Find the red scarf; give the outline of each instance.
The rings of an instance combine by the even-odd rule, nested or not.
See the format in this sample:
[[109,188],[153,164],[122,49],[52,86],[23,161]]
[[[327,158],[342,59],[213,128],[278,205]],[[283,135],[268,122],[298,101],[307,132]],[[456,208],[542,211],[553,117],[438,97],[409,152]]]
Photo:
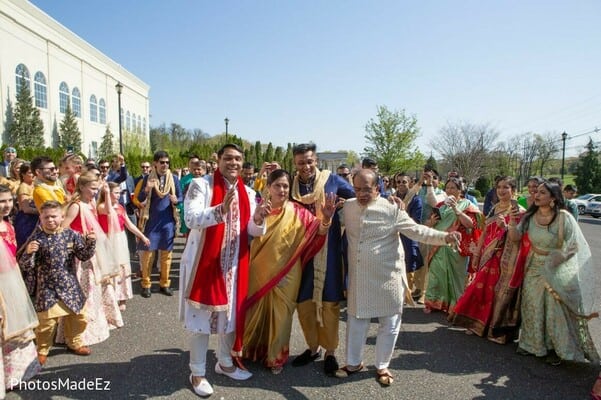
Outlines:
[[[227,309],[228,302],[227,291],[221,264],[221,254],[225,229],[225,223],[219,223],[210,227],[206,228],[204,244],[197,269],[188,299],[206,309],[214,311],[222,311]],[[236,289],[236,340],[233,347],[233,351],[241,351],[245,319],[245,315],[242,309],[242,305],[247,295],[248,289],[249,263],[249,255],[247,225],[250,218],[250,205],[248,195],[242,180],[239,176],[236,183],[238,195],[240,229],[238,273]],[[211,207],[217,206],[222,203],[227,192],[225,181],[219,170],[216,170],[213,177],[213,193],[211,201]]]

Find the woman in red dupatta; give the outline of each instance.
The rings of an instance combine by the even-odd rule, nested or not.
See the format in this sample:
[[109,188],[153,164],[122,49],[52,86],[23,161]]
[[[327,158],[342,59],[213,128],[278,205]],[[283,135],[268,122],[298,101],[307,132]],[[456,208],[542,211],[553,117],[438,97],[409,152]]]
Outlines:
[[246,310],[246,320],[244,338],[244,357],[255,361],[260,360],[275,374],[280,373],[288,358],[293,313],[296,307],[296,300],[300,284],[302,269],[306,261],[314,257],[324,244],[330,221],[336,207],[335,196],[329,195],[323,208],[324,221],[317,220],[308,210],[296,203],[288,200],[291,181],[290,175],[285,170],[276,170],[269,175],[267,182],[268,194],[271,202],[272,212],[267,218],[267,230],[266,235],[252,239],[251,247],[248,295],[242,309]]
[[[516,188],[516,182],[514,178],[506,176],[497,180],[496,191],[499,200],[486,220],[484,232],[481,236],[471,261],[472,267],[476,272],[474,278],[457,302],[453,313],[449,318],[454,324],[465,328],[481,337],[487,335],[489,340],[502,344],[506,342],[508,333],[516,333],[519,318],[519,291],[523,278],[523,257],[519,257],[520,247],[519,243],[506,240],[511,208],[517,205],[514,199]],[[524,213],[524,209],[520,207],[520,216]]]

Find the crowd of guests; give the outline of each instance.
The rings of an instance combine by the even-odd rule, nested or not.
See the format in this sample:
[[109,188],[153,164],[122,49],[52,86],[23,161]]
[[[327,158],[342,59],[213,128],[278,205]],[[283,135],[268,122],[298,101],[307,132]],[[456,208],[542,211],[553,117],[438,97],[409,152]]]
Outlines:
[[[418,180],[402,172],[389,177],[380,177],[376,160],[364,159],[359,169],[341,165],[335,173],[319,169],[315,144],[300,144],[293,147],[293,171],[285,171],[275,162],[265,162],[258,172],[252,164],[244,162],[242,148],[227,143],[215,155],[216,160],[206,161],[191,155],[187,167],[172,170],[168,153],[157,150],[151,162],[142,162],[142,176],[130,177],[123,155],[97,162],[67,153],[56,168],[54,161],[42,155],[28,162],[17,158],[14,148],[5,149],[6,179],[0,179],[0,210],[6,218],[0,225],[0,256],[11,261],[0,269],[2,322],[12,329],[2,331],[3,378],[29,379],[46,361],[53,342],[64,342],[72,353],[83,356],[91,354],[90,346],[107,339],[111,329],[122,327],[126,301],[133,296],[130,258],[140,258],[141,297],[152,296],[151,272],[155,255],[160,272],[159,293],[172,297],[170,274],[173,246],[177,231],[187,238],[180,265],[179,310],[184,327],[190,332],[190,382],[196,394],[209,397],[214,390],[206,378],[206,356],[211,333],[219,336],[215,372],[239,381],[252,377],[243,360],[258,361],[278,375],[287,363],[293,315],[296,311],[308,347],[290,363],[299,368],[323,357],[325,374],[341,378],[364,370],[363,349],[371,318],[378,318],[379,327],[376,343],[376,379],[385,387],[395,380],[388,368],[400,329],[403,305],[423,304],[424,313],[443,312],[453,325],[464,327],[466,332],[500,343],[518,341],[518,354],[540,356],[553,366],[563,361],[599,361],[586,321],[595,316],[597,274],[590,259],[590,251],[556,179],[530,178],[527,195],[518,199],[515,178],[498,176],[482,213],[475,199],[466,193],[466,181],[453,169],[443,183],[437,170],[427,165]],[[341,367],[336,359],[341,302],[347,300],[346,364]]]

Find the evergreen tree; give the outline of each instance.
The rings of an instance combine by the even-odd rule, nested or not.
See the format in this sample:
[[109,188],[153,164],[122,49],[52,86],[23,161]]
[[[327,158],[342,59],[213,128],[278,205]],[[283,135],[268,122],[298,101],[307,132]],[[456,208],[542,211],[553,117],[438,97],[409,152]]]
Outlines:
[[584,154],[580,155],[576,169],[576,175],[575,182],[580,193],[597,193],[601,192],[601,164],[599,161],[599,154],[591,138],[586,146],[587,151]]
[[81,133],[78,128],[76,117],[72,110],[69,101],[67,105],[63,119],[59,125],[59,129],[60,147],[65,149],[71,146],[74,153],[80,153],[82,144]]
[[271,162],[274,161],[274,150],[273,146],[271,142],[270,141],[267,147],[263,156],[263,160],[267,162]]
[[432,153],[428,159],[427,158],[426,165],[427,165],[436,170],[440,173],[440,171],[438,171],[437,161],[436,160],[433,156]]
[[106,129],[101,142],[100,147],[98,151],[98,159],[108,159],[115,154],[114,145],[114,136],[109,126],[107,125]]
[[14,145],[20,147],[25,147],[44,148],[44,129],[38,108],[34,106],[33,99],[31,95],[30,88],[22,75],[20,81],[20,88],[16,95],[16,105],[14,111],[12,122],[9,128],[9,142]]
[[260,141],[256,141],[255,146],[255,165],[259,168],[261,168],[264,160],[262,156],[262,147]]

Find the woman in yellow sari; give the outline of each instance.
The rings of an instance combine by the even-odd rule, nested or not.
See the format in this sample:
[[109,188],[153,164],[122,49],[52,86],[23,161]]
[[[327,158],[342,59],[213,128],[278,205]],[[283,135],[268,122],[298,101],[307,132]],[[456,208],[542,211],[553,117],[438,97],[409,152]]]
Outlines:
[[248,295],[243,308],[246,312],[246,321],[244,339],[244,357],[256,361],[260,361],[275,374],[280,373],[288,358],[292,319],[295,308],[304,263],[316,255],[324,244],[332,216],[336,209],[336,197],[332,194],[327,195],[321,211],[321,218],[318,219],[302,206],[289,200],[291,181],[290,175],[285,171],[280,169],[271,173],[267,180],[268,199],[271,203],[272,213],[266,218],[267,230],[266,235],[252,239],[251,247]]

